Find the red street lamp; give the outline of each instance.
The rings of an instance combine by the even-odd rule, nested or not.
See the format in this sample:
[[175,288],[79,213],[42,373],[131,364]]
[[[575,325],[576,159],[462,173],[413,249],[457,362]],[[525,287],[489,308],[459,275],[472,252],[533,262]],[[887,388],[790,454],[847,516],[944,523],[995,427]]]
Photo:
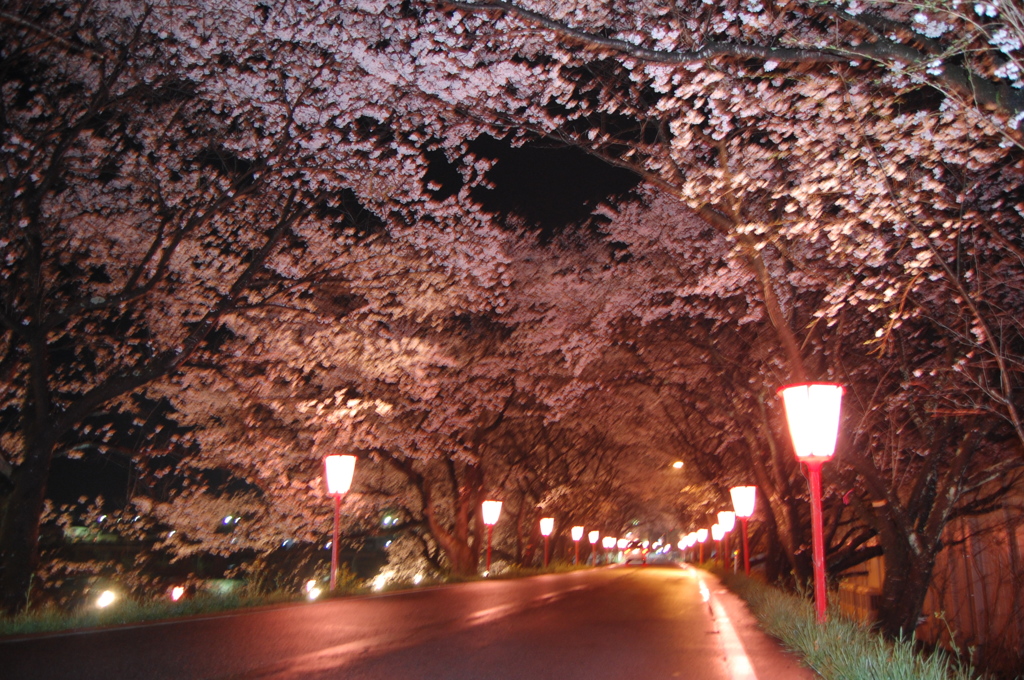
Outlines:
[[600,535],[599,530],[594,530],[588,533],[588,540],[591,546],[591,552],[593,559],[593,565],[597,567],[597,545]]
[[575,526],[571,528],[571,537],[575,545],[574,565],[578,565],[579,557],[579,542],[582,538],[584,531],[584,526]]
[[549,563],[549,537],[553,531],[554,523],[554,518],[550,517],[540,518],[540,531],[544,538],[544,567],[547,568]]
[[501,512],[502,501],[492,500],[485,500],[482,504],[482,511],[483,521],[487,528],[486,574],[489,573],[491,565],[491,554],[493,527],[497,522]]
[[826,618],[826,598],[825,565],[821,500],[821,467],[834,455],[844,389],[841,385],[829,383],[806,383],[782,387],[778,392],[783,400],[789,430],[797,460],[807,465],[812,507],[811,513],[815,602],[818,622],[823,623]]
[[724,562],[723,566],[725,570],[730,570],[730,557],[729,534],[735,527],[735,513],[731,511],[722,511],[717,513],[718,520],[723,530],[723,556]]
[[736,516],[740,518],[741,524],[743,544],[745,575],[749,577],[750,573],[749,544],[748,541],[748,528],[747,523],[754,510],[756,498],[756,486],[738,486],[730,489]]
[[724,530],[720,524],[717,523],[712,525],[711,530],[711,539],[719,543],[718,548],[720,553],[722,549],[721,543],[725,534]]
[[696,540],[700,543],[699,552],[699,564],[703,564],[704,560],[704,544],[708,538],[708,532],[707,528],[697,529],[696,536]]
[[324,458],[325,478],[328,493],[332,495],[334,499],[333,535],[332,544],[332,555],[330,577],[330,591],[335,590],[338,564],[339,527],[341,502],[342,495],[350,489],[354,473],[356,457],[351,455],[329,455]]

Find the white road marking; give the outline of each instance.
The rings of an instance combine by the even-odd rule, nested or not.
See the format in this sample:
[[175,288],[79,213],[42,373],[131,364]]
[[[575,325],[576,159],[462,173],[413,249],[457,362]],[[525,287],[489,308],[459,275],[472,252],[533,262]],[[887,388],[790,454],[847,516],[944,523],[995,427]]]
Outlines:
[[711,593],[702,579],[699,580],[699,585],[703,599],[709,603],[715,622],[718,627],[725,660],[731,680],[757,680],[757,676],[746,653],[745,649],[732,624],[723,606]]

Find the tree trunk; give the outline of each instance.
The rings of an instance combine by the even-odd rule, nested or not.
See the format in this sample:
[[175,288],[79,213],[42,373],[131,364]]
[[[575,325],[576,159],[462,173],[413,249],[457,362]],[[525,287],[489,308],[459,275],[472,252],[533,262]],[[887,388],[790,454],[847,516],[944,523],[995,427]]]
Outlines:
[[916,630],[931,582],[935,564],[935,553],[931,550],[925,550],[918,553],[907,544],[895,550],[888,545],[885,554],[886,564],[885,577],[878,617],[878,625],[881,632],[890,638],[911,638]]
[[25,461],[15,469],[12,478],[14,487],[7,499],[6,508],[0,528],[0,603],[3,612],[9,615],[22,611],[28,604],[31,581],[39,559],[38,547],[39,525],[43,511],[47,478],[54,447],[51,437],[37,439],[27,454]]

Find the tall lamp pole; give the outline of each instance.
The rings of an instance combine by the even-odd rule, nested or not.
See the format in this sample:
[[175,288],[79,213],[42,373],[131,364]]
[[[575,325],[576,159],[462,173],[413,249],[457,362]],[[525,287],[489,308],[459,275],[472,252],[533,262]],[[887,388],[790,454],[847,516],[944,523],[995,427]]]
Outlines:
[[584,526],[575,526],[571,528],[571,537],[574,543],[574,565],[578,565],[579,559],[579,543],[582,538],[584,531]]
[[540,518],[540,531],[544,538],[544,568],[547,568],[549,564],[549,538],[553,530],[554,522],[554,518],[550,517]]
[[756,486],[738,486],[730,489],[736,516],[741,520],[745,575],[749,577],[750,573],[750,564],[748,534],[748,521],[754,510],[756,498]]
[[588,540],[591,546],[591,550],[593,566],[597,566],[598,555],[597,550],[597,546],[600,535],[599,530],[594,530],[588,533]]
[[720,554],[722,551],[722,541],[725,535],[725,533],[721,525],[716,523],[711,526],[711,536],[712,540],[718,542],[718,548]]
[[493,528],[497,521],[501,513],[502,501],[492,500],[485,500],[482,504],[482,509],[483,521],[487,528],[486,572],[489,575],[491,564],[491,557]]
[[356,457],[351,455],[329,455],[324,458],[325,479],[328,493],[333,496],[334,504],[333,530],[330,581],[330,591],[334,590],[336,585],[337,577],[340,512],[342,495],[350,489],[354,473]]
[[610,562],[608,552],[615,549],[617,542],[616,538],[612,536],[606,536],[602,538],[602,546],[604,550],[604,561],[606,565]]
[[797,460],[806,464],[811,494],[811,514],[815,602],[818,623],[824,623],[826,619],[826,586],[821,493],[821,466],[833,457],[837,438],[843,389],[841,385],[829,383],[805,383],[780,388],[779,393],[783,400],[789,430]]
[[723,540],[724,544],[723,554],[724,558],[724,568],[727,572],[730,569],[731,553],[729,542],[729,533],[734,529],[736,517],[734,511],[720,511],[717,515],[724,534]]
[[698,564],[704,564],[704,544],[708,537],[708,529],[702,528],[697,530],[696,534],[696,538],[700,545],[699,548],[699,560]]

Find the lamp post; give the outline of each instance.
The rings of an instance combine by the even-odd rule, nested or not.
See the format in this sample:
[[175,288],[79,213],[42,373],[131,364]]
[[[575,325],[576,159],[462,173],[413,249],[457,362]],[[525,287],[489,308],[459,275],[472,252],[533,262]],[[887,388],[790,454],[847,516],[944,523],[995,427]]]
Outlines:
[[725,533],[721,525],[716,523],[711,526],[711,536],[712,540],[718,542],[718,548],[719,552],[723,551],[721,543]]
[[604,560],[606,564],[609,562],[608,553],[609,550],[614,550],[617,543],[617,539],[612,536],[606,536],[602,538],[602,546],[604,550]]
[[330,578],[330,591],[334,590],[336,585],[338,562],[339,529],[341,502],[342,495],[350,489],[354,473],[356,457],[351,455],[329,455],[324,457],[325,479],[328,493],[332,495],[334,500],[333,533]]
[[573,526],[571,529],[571,536],[574,543],[574,565],[578,565],[579,559],[579,543],[582,538],[584,531],[584,526]]
[[825,565],[821,500],[821,468],[834,454],[838,430],[842,398],[844,389],[841,385],[829,383],[804,383],[781,388],[779,392],[784,404],[788,427],[797,459],[807,466],[811,498],[812,539],[815,601],[818,623],[826,621],[826,596]]
[[486,500],[482,502],[482,511],[483,521],[487,528],[486,573],[489,574],[491,565],[491,553],[493,528],[497,521],[501,513],[502,501],[492,500]]
[[549,563],[549,538],[553,530],[554,522],[554,518],[550,517],[540,518],[540,531],[544,538],[544,567],[547,568]]
[[588,540],[591,546],[592,560],[595,567],[597,566],[597,544],[600,536],[600,532],[598,530],[594,530],[588,533]]
[[728,571],[730,568],[730,557],[729,533],[735,528],[735,513],[731,511],[722,511],[717,513],[719,523],[722,528],[724,533],[723,542],[724,546],[723,551],[724,563],[723,568]]
[[697,529],[696,536],[696,540],[700,543],[699,552],[699,564],[703,564],[704,560],[704,544],[708,537],[708,532],[707,528]]
[[756,486],[738,486],[730,489],[736,516],[740,518],[741,522],[743,545],[745,575],[749,577],[750,573],[749,545],[748,540],[748,521],[754,510],[756,497]]

